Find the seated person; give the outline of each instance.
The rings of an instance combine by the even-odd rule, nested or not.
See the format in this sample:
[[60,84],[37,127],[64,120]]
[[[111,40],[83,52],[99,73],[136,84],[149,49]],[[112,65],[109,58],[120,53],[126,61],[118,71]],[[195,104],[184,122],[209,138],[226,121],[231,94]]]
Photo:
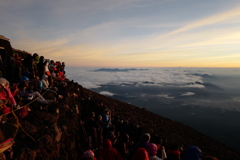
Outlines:
[[45,100],[44,98],[39,92],[35,91],[36,92],[30,91],[28,89],[29,85],[28,82],[24,81],[23,81],[18,85],[19,91],[19,97],[23,98],[25,100],[31,100],[35,98],[36,98],[36,99],[39,103],[46,104],[50,104],[56,102],[56,99],[52,100]]
[[39,85],[40,87],[39,86],[40,90],[47,90],[49,87],[48,76],[44,74],[42,77],[41,81],[40,79]]
[[16,106],[17,104],[8,86],[9,86],[10,83],[4,78],[0,78],[0,99],[4,100],[8,100],[10,101],[12,105]]
[[13,106],[15,110],[17,108],[17,104],[9,88],[9,82],[4,78],[0,78],[0,115],[5,114],[5,115],[0,117],[0,122],[2,123],[6,121],[8,115],[11,111],[12,106]]
[[25,73],[24,71],[22,78],[21,76],[21,81],[29,81],[29,78],[30,72],[26,71]]

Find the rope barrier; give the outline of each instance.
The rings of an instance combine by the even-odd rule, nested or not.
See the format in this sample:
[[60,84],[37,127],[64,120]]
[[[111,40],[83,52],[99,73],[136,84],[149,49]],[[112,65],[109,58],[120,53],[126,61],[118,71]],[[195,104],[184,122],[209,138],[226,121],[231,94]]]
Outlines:
[[[16,125],[17,129],[20,127],[26,135],[32,139],[34,141],[36,141],[34,138],[27,133],[19,122],[19,120],[16,114],[15,115],[15,111],[19,110],[29,105],[37,100],[37,98],[33,100],[27,104],[25,104],[25,105],[18,108],[14,110],[13,108],[13,104],[12,107],[11,112],[15,118],[16,120]],[[42,96],[50,90],[50,86],[42,95],[41,93]],[[0,115],[0,118],[4,116],[9,114],[10,113],[5,113],[7,114]],[[6,105],[8,101],[7,101],[3,104]],[[13,140],[15,138],[14,136]]]
[[[14,116],[16,120],[17,125],[16,123],[17,128],[19,128],[20,127],[26,135],[32,139],[34,141],[36,141],[34,138],[27,133],[19,122],[19,120],[17,116],[13,110],[13,106],[12,109],[12,111],[11,111]],[[14,136],[13,140],[15,138]]]
[[[18,108],[14,110],[13,110],[13,107],[12,110],[14,111],[14,112],[23,108],[29,105],[38,99],[35,99],[30,102],[26,104],[25,105]],[[2,116],[8,115],[10,113],[7,113],[0,115],[0,119]],[[42,97],[46,92],[50,90],[50,88],[48,88],[42,95],[41,93]],[[4,105],[5,105],[8,103],[6,102]]]

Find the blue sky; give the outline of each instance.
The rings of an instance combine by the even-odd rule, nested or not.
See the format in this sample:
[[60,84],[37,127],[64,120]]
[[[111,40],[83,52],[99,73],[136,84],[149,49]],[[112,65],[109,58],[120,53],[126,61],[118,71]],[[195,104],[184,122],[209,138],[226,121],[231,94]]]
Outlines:
[[72,66],[117,67],[176,67],[180,66],[185,67],[240,67],[240,0],[234,0],[225,1],[221,0],[202,1],[192,0],[123,0],[119,1],[107,0],[51,0],[45,1],[23,0],[0,0],[0,34],[10,39],[12,46],[17,49],[25,50],[31,53],[38,53],[50,59],[63,61],[68,65]]

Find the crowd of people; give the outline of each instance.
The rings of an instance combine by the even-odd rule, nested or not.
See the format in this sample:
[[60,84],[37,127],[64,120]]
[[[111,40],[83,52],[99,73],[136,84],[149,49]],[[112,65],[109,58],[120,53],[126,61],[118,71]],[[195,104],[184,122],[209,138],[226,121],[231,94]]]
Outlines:
[[[9,73],[7,77],[10,79],[10,83],[5,77],[0,77],[0,94],[1,106],[0,113],[5,115],[9,114],[11,109],[18,109],[29,101],[33,100],[33,99],[42,104],[52,104],[57,103],[57,99],[62,97],[57,93],[56,88],[60,85],[66,85],[65,78],[65,73],[64,69],[65,67],[64,63],[56,62],[52,60],[46,59],[42,56],[39,56],[36,52],[32,55],[30,54],[23,59],[16,53],[13,52],[12,56],[8,56],[8,58],[5,58],[3,62],[10,64],[11,68],[9,69]],[[53,92],[54,96],[49,99],[45,99],[42,95],[45,91],[49,92]],[[3,124],[4,120],[3,119],[8,117],[1,116],[1,121]]]
[[[175,144],[167,145],[157,144],[151,141],[151,135],[148,133],[142,133],[141,139],[137,142],[132,141],[132,137],[125,131],[120,129],[113,117],[110,110],[106,108],[103,113],[96,116],[94,110],[81,122],[83,129],[86,133],[87,139],[86,147],[80,159],[87,160],[181,160],[217,160],[217,158],[209,156],[207,157],[202,157],[202,151],[196,146],[190,146],[185,152],[179,145]],[[23,107],[30,102],[35,101],[44,105],[56,105],[59,98],[64,98],[58,92],[58,87],[67,85],[64,68],[65,68],[64,62],[55,62],[37,54],[29,55],[23,59],[16,53],[14,53],[8,58],[11,68],[8,78],[9,80],[4,77],[0,77],[0,123],[4,123],[9,120],[16,118],[12,112],[18,110],[17,114],[18,118],[24,118],[26,110],[27,109]],[[49,99],[45,99],[43,94],[47,92],[51,92],[53,96]]]
[[[26,58],[21,58],[18,53],[12,52],[11,56],[6,54],[1,55],[1,62],[3,67],[0,68],[0,124],[4,125],[7,122],[16,122],[16,126],[18,121],[28,115],[29,111],[32,109],[30,104],[35,102],[41,104],[41,107],[48,107],[52,105],[56,105],[58,102],[58,100],[64,97],[58,93],[58,87],[65,86],[67,85],[67,80],[65,76],[65,67],[64,62],[55,62],[52,60],[46,59],[42,56],[40,56],[36,53],[32,54],[34,55],[28,54]],[[12,145],[12,140],[8,139],[5,141],[0,143],[0,155]],[[49,94],[48,99],[44,98],[45,93]]]
[[215,157],[211,156],[202,157],[202,151],[196,146],[190,146],[185,152],[182,147],[175,143],[162,145],[151,142],[151,135],[148,133],[142,133],[141,139],[137,142],[133,142],[129,134],[126,133],[129,131],[123,130],[118,128],[119,124],[115,121],[109,109],[105,109],[103,114],[95,116],[95,112],[91,112],[85,119],[82,123],[87,133],[87,135],[91,137],[91,141],[88,145],[88,149],[83,153],[82,158],[84,160],[219,160]]

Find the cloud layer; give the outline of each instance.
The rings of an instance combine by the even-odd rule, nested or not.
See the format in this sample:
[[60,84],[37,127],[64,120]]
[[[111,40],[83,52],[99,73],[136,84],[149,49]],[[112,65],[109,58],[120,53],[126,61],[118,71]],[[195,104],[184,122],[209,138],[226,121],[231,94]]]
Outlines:
[[145,101],[156,101],[170,103],[176,102],[182,105],[199,105],[205,107],[215,107],[240,111],[239,102],[238,98],[240,98],[238,81],[240,77],[239,69],[215,68],[184,68],[180,67],[172,68],[102,68],[77,68],[67,67],[66,69],[67,77],[79,83],[84,87],[114,98],[120,98],[120,100],[126,101],[139,98],[140,101],[145,99]]
[[146,68],[117,68],[113,69],[109,68],[102,69],[94,68],[75,68],[69,67],[66,72],[69,79],[73,79],[78,82],[82,85],[87,88],[97,88],[101,85],[105,84],[124,85],[131,84],[140,85],[155,86],[153,85],[162,86],[169,86],[178,85],[179,87],[184,86],[201,88],[204,87],[201,83],[198,84],[194,82],[202,82],[202,77],[199,75],[186,75],[185,69],[179,68],[150,68],[152,69]]

